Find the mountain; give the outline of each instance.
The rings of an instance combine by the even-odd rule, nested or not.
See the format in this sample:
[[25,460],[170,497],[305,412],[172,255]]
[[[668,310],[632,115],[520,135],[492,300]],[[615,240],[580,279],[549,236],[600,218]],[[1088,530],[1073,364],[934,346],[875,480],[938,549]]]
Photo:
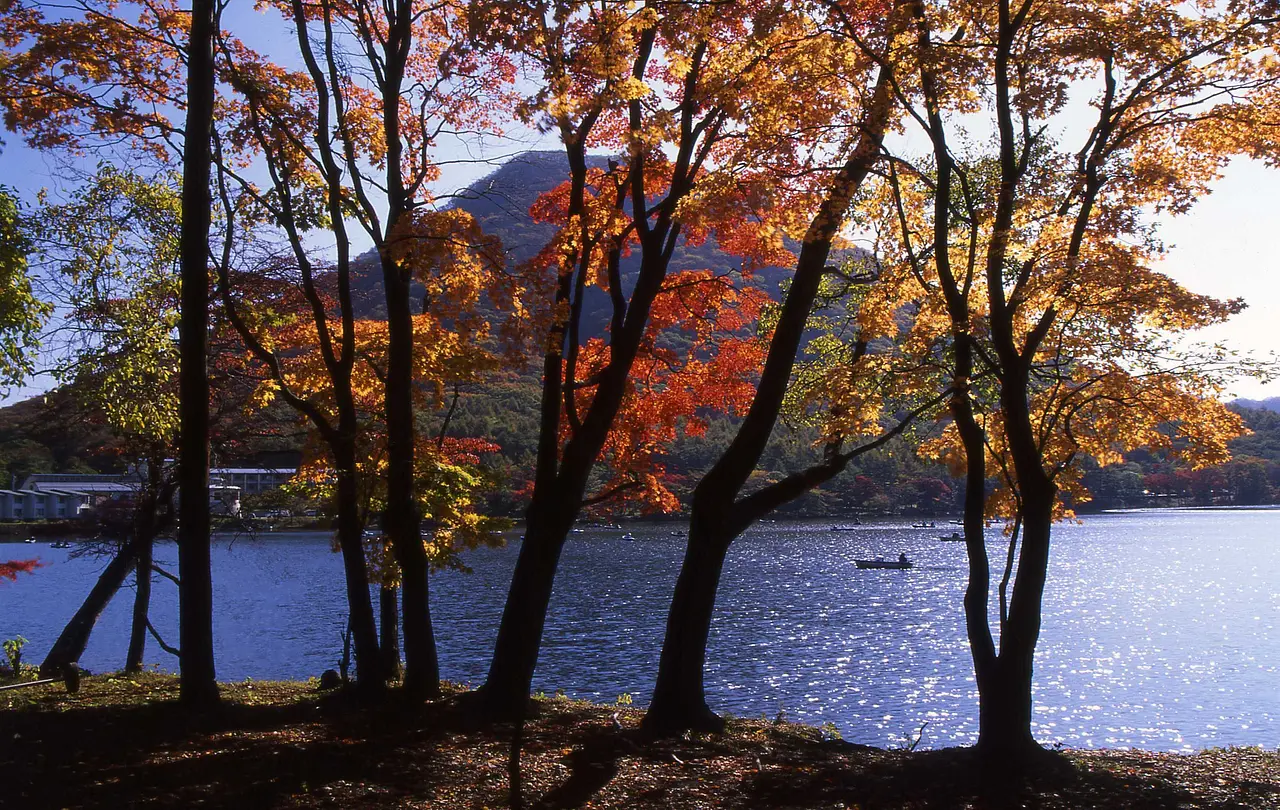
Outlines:
[[1230,404],[1241,408],[1258,409],[1280,413],[1280,397],[1271,397],[1263,400],[1237,399]]
[[[568,180],[569,170],[567,159],[562,151],[530,151],[514,157],[492,173],[459,192],[450,206],[471,213],[487,233],[500,239],[512,265],[527,261],[537,254],[555,234],[555,225],[535,222],[528,211],[539,196]],[[375,252],[369,251],[353,262],[352,286],[360,317],[385,317],[380,266]],[[697,247],[679,244],[673,255],[671,270],[710,270],[720,275],[736,276],[741,272],[742,258],[720,251],[713,237]],[[589,336],[600,335],[610,318],[609,297],[599,288],[589,288],[584,303],[584,333]],[[768,267],[755,270],[750,282],[778,299],[782,285],[794,268]],[[639,251],[623,259],[620,267],[625,291],[629,294],[639,269]],[[588,156],[588,166],[594,168],[606,168],[607,156]]]

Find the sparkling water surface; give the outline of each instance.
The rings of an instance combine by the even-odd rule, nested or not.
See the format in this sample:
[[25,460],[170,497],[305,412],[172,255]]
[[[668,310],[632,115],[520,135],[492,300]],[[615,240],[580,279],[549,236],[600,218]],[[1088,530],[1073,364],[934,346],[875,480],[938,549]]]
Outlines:
[[[1035,734],[1045,744],[1179,750],[1231,745],[1280,746],[1280,510],[1165,510],[1099,515],[1055,527],[1041,638],[1036,657]],[[904,745],[922,733],[923,748],[970,743],[976,738],[976,693],[960,607],[966,575],[964,545],[938,541],[955,526],[914,530],[907,521],[877,521],[848,532],[833,532],[829,522],[759,524],[733,544],[720,590],[708,654],[708,701],[721,712],[835,724],[846,739],[876,745]],[[685,544],[678,523],[627,525],[636,541],[623,541],[623,530],[590,529],[572,535],[562,555],[534,689],[611,702],[624,693],[643,705],[652,688],[670,596]],[[218,539],[214,551],[216,656],[220,679],[307,678],[337,665],[346,610],[340,564],[325,533],[285,533]],[[444,677],[475,685],[483,680],[518,546],[514,531],[511,546],[467,554],[472,573],[447,572],[432,578],[432,608]],[[38,556],[46,566],[0,588],[0,638],[27,637],[26,660],[38,663],[105,564],[41,544],[0,546],[3,559]],[[124,664],[132,593],[126,588],[104,613],[81,663],[93,671],[113,670]],[[153,622],[170,643],[177,643],[176,587],[158,577],[153,592]],[[856,569],[855,558],[894,557],[905,551],[916,565],[909,571]],[[146,660],[170,671],[177,662],[150,642]],[[1004,559],[1003,538],[991,529],[988,545],[995,565]],[[162,542],[156,552],[160,564],[175,564],[176,547]]]

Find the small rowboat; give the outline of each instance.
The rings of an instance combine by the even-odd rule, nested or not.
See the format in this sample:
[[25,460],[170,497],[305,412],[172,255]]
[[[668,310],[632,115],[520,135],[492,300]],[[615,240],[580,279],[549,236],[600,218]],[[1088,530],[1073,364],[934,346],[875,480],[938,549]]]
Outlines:
[[896,560],[892,561],[880,560],[854,560],[858,569],[885,569],[904,570],[913,568],[913,563],[908,560],[904,561]]
[[964,542],[966,538],[957,532],[953,532],[951,536],[939,536],[939,540],[945,542]]

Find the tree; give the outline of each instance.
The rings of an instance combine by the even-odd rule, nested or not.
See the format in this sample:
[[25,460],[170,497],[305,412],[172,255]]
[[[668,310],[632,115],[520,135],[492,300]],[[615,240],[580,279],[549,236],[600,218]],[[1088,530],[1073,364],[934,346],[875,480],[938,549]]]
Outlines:
[[[781,254],[781,230],[751,222],[770,184],[757,159],[771,156],[781,164],[803,153],[813,135],[797,123],[818,112],[791,91],[775,60],[804,47],[805,39],[784,13],[757,16],[744,6],[554,4],[533,7],[494,2],[475,16],[487,39],[511,50],[540,80],[535,92],[517,108],[527,122],[559,136],[569,164],[569,178],[552,196],[560,199],[559,232],[536,261],[552,275],[546,308],[538,448],[526,528],[482,696],[487,712],[498,717],[520,717],[531,684],[560,553],[580,510],[619,493],[615,486],[591,493],[592,474],[627,403],[639,357],[657,343],[649,324],[660,296],[679,288],[681,266],[674,253],[682,240],[710,238],[745,258],[748,271]],[[607,337],[594,349],[582,327],[583,300],[593,286],[607,294],[611,306]],[[635,250],[640,265],[633,282],[623,283],[620,260]],[[590,149],[617,154],[603,166],[591,166]]]
[[217,5],[213,0],[192,0],[191,24],[187,50],[186,120],[183,145],[182,218],[180,245],[181,300],[179,330],[179,494],[180,648],[181,700],[195,707],[218,703],[213,650],[210,500],[209,496],[209,387],[207,364],[209,318],[209,243],[212,203],[210,192],[211,145],[214,103],[214,45]]
[[0,185],[0,385],[19,385],[33,370],[31,354],[39,345],[38,337],[48,316],[52,311],[51,305],[35,297],[27,267],[27,255],[31,244],[21,227],[17,200],[9,190]]
[[52,648],[41,669],[54,674],[79,658],[87,645],[92,627],[132,567],[136,585],[131,637],[125,671],[141,670],[147,633],[153,633],[148,617],[153,567],[152,548],[155,537],[173,523],[175,479],[171,463],[178,424],[177,380],[178,348],[173,338],[178,320],[178,236],[182,201],[173,175],[150,179],[103,164],[91,180],[59,205],[45,201],[32,220],[36,252],[42,262],[46,287],[67,313],[52,341],[61,358],[53,373],[73,393],[86,418],[106,422],[114,439],[114,449],[137,474],[137,488],[122,521],[99,521],[106,548],[93,548],[114,558]]
[[[331,232],[335,256],[341,349],[330,351],[331,338],[320,336],[338,398],[334,456],[339,479],[357,474],[351,454],[357,395],[345,390],[354,371],[354,317],[350,308],[351,251],[348,219],[372,239],[382,271],[389,330],[379,381],[384,393],[388,485],[382,527],[394,548],[404,602],[405,690],[418,697],[438,697],[439,676],[428,602],[428,558],[422,539],[415,492],[414,386],[439,383],[414,378],[415,339],[411,284],[425,287],[423,312],[442,323],[451,319],[460,335],[476,330],[483,299],[492,314],[513,310],[511,279],[498,271],[501,250],[460,211],[439,211],[428,187],[440,174],[431,156],[438,141],[456,131],[485,129],[511,71],[501,58],[478,59],[465,45],[466,7],[452,2],[427,6],[407,1],[394,3],[317,4],[282,2],[275,4],[295,30],[304,71],[288,74],[240,48],[227,45],[229,79],[239,95],[232,105],[237,123],[227,131],[225,173],[284,234],[308,285],[303,233]],[[260,154],[271,170],[272,188],[264,195],[234,170],[235,159]],[[372,624],[353,583],[348,596],[362,603],[352,609],[358,659],[373,655]],[[344,554],[355,557],[360,527],[343,517]],[[346,487],[344,514],[356,509],[356,481]],[[319,296],[307,292],[319,326]]]
[[[905,13],[898,6],[876,26],[857,15],[874,11],[831,5],[829,17],[815,24],[837,32],[827,46],[830,53],[810,55],[819,64],[844,61],[849,73],[827,76],[828,88],[802,74],[792,80],[819,98],[825,93],[857,110],[855,119],[834,127],[830,147],[837,159],[823,150],[823,163],[807,170],[820,180],[807,199],[788,200],[788,207],[810,212],[792,278],[774,324],[768,351],[749,410],[731,441],[694,488],[687,548],[668,617],[657,682],[644,725],[656,733],[674,733],[690,728],[718,730],[723,723],[706,705],[703,681],[706,648],[718,584],[728,549],[735,538],[770,511],[807,493],[844,470],[852,459],[885,443],[905,429],[912,419],[937,404],[935,399],[882,431],[882,403],[892,401],[881,386],[893,352],[883,351],[868,358],[868,344],[877,337],[874,322],[895,308],[884,301],[879,316],[859,311],[862,296],[852,292],[875,279],[874,259],[856,259],[834,266],[827,261],[845,223],[847,212],[865,179],[880,160],[883,139],[893,121],[893,70],[898,60]],[[830,337],[812,341],[807,350],[812,357],[791,389],[791,398],[823,403],[822,459],[816,464],[745,493],[785,404],[806,332],[818,325],[813,313],[841,297],[850,297],[858,326],[850,343]],[[856,44],[869,39],[878,43],[862,52]],[[840,168],[828,175],[820,166],[833,164]]]
[[[116,4],[76,3],[73,8],[16,0],[0,9],[0,38],[6,47],[0,96],[7,126],[40,149],[102,149],[167,161],[181,156],[183,168],[181,377],[181,489],[185,490],[180,535],[183,700],[204,706],[217,700],[212,651],[211,575],[209,571],[208,466],[208,384],[205,359],[207,327],[209,199],[208,136],[211,130],[214,85],[212,51],[215,4],[199,0],[188,17],[174,3]],[[167,117],[173,107],[186,105],[185,127],[178,126]]]
[[[964,608],[980,697],[980,750],[994,761],[1020,760],[1039,750],[1031,732],[1033,663],[1048,564],[1051,524],[1066,513],[1063,496],[1082,496],[1080,461],[1089,457],[1105,465],[1134,447],[1163,447],[1201,466],[1225,459],[1227,439],[1239,432],[1239,420],[1212,398],[1227,374],[1244,366],[1220,348],[1182,350],[1170,335],[1219,321],[1241,306],[1191,294],[1153,268],[1163,252],[1148,212],[1184,213],[1208,188],[1231,152],[1262,148],[1252,137],[1262,105],[1275,86],[1274,57],[1254,58],[1271,47],[1274,19],[1248,6],[1172,8],[1157,4],[1002,2],[915,7],[918,67],[911,113],[933,149],[919,160],[896,160],[880,203],[884,240],[877,247],[892,284],[914,284],[925,301],[911,328],[948,337],[952,397],[948,430],[924,451],[965,472],[965,533],[970,572]],[[990,567],[983,535],[984,518],[1007,517],[1009,545],[999,586],[998,645],[989,618]],[[1078,107],[1087,123],[1075,148],[1054,133],[1053,117]],[[976,114],[988,118],[993,134],[990,150],[956,135]],[[1000,485],[989,498],[983,486],[989,471]]]

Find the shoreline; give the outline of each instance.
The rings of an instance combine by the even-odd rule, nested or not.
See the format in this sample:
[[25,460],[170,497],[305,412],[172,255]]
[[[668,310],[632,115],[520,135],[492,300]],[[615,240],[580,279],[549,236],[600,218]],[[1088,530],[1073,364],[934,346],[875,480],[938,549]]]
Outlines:
[[[406,707],[395,688],[380,702],[360,703],[338,690],[322,693],[309,683],[250,681],[222,684],[223,706],[212,712],[191,716],[177,705],[177,677],[153,673],[89,676],[76,696],[50,685],[0,693],[0,714],[5,726],[0,774],[6,781],[5,797],[24,807],[239,807],[474,808],[507,806],[510,725],[478,725],[456,699],[461,689],[448,685],[447,699],[431,704]],[[1280,808],[1280,753],[1256,748],[1212,749],[1190,755],[1115,749],[1053,751],[1026,777],[978,767],[973,749],[881,749],[843,741],[827,729],[786,722],[730,719],[725,733],[652,741],[638,730],[641,712],[620,699],[614,706],[560,698],[535,698],[521,757],[522,794],[527,806],[677,808],[726,807],[761,808],[903,807],[1182,808]]]

